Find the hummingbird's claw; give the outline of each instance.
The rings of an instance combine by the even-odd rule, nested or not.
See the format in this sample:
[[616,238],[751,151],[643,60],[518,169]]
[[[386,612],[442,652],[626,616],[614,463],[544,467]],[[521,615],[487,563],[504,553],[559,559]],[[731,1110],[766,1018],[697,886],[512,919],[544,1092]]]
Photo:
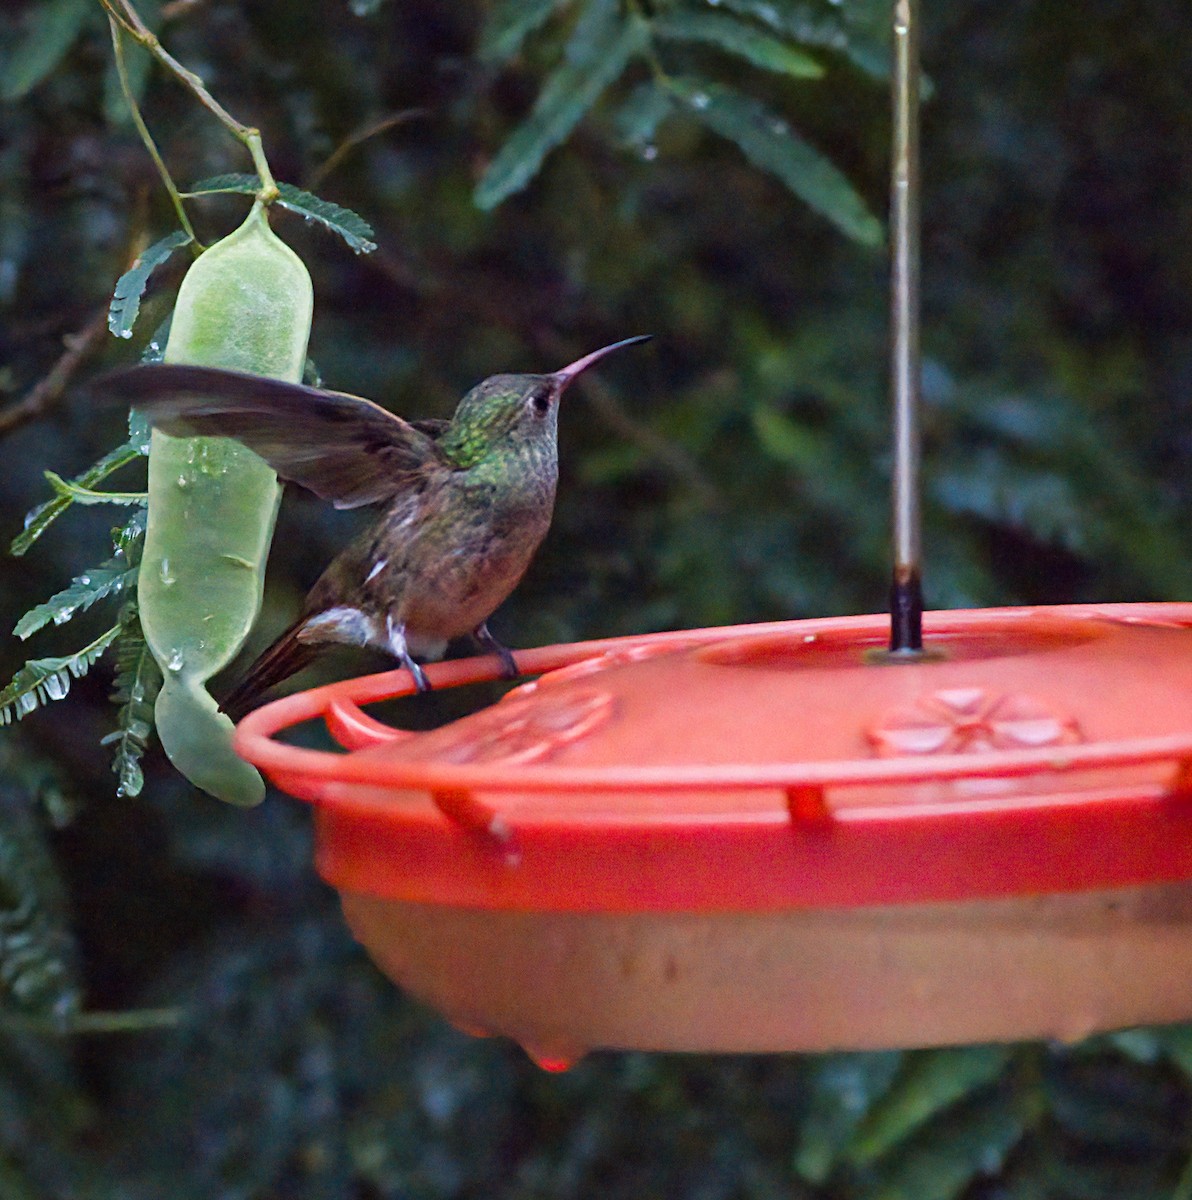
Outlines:
[[417,693],[424,694],[431,692],[433,688],[422,667],[412,659],[408,659],[403,663],[414,679]]
[[388,638],[388,648],[392,654],[411,675],[414,680],[417,693],[424,694],[430,692],[432,687],[423,669],[413,658],[408,648],[404,623],[396,622],[391,614],[385,619]]
[[496,638],[489,630],[485,621],[474,631],[473,636],[480,648],[496,656],[500,660],[502,677],[509,680],[518,678],[521,673],[517,666],[512,652]]

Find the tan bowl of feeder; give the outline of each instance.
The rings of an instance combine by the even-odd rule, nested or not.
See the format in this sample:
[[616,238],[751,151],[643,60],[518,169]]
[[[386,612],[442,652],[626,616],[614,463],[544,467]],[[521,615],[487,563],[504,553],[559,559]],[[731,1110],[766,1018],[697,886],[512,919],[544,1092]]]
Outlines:
[[[594,1047],[711,1051],[859,1049],[1046,1037],[1072,1039],[1111,1028],[1192,1018],[1192,604],[1151,604],[934,612],[924,622],[930,656],[895,664],[882,654],[886,617],[828,619],[645,636],[522,652],[518,664],[538,677],[488,708],[426,734],[400,731],[369,717],[361,706],[412,690],[401,670],[313,690],[266,705],[240,723],[237,748],[284,789],[315,805],[319,872],[339,891],[351,929],[390,978],[471,1032],[511,1035],[545,1065],[562,1065]],[[321,716],[346,753],[303,750],[276,739],[281,729]],[[491,659],[431,667],[437,688],[491,677]]]

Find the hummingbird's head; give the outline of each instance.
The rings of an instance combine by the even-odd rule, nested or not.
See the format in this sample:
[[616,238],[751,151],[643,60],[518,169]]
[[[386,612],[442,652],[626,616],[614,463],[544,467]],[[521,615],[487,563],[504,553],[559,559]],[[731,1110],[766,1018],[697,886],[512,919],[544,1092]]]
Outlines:
[[612,351],[650,339],[648,335],[640,335],[620,341],[588,354],[556,372],[548,374],[502,374],[489,377],[468,392],[457,407],[448,431],[439,442],[450,457],[461,466],[470,467],[498,446],[534,445],[546,441],[553,443],[556,437],[559,399],[576,377]]

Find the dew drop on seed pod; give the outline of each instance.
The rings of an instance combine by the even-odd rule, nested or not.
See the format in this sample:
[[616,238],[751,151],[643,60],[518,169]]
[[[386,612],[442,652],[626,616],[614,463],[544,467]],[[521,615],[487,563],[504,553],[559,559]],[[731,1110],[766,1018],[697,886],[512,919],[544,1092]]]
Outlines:
[[183,654],[180,650],[175,650],[169,657],[166,665],[168,670],[175,672],[181,671],[185,662]]

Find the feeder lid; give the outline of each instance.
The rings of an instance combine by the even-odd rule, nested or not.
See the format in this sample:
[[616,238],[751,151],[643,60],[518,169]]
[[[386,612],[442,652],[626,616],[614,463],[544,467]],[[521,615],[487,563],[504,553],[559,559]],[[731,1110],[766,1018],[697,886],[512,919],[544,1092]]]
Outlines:
[[[518,652],[519,667],[541,677],[513,689],[497,704],[428,733],[408,733],[377,722],[359,706],[413,690],[404,670],[347,681],[274,701],[245,718],[236,734],[238,751],[285,789],[317,804],[319,870],[337,889],[395,899],[487,908],[598,911],[744,911],[922,902],[1072,891],[1192,878],[1192,603],[935,612],[924,619],[928,656],[899,662],[882,653],[888,626],[881,616],[813,620],[653,635]],[[282,728],[321,715],[347,754],[300,749],[273,739]],[[492,678],[492,659],[437,664],[428,671],[436,688]]]

